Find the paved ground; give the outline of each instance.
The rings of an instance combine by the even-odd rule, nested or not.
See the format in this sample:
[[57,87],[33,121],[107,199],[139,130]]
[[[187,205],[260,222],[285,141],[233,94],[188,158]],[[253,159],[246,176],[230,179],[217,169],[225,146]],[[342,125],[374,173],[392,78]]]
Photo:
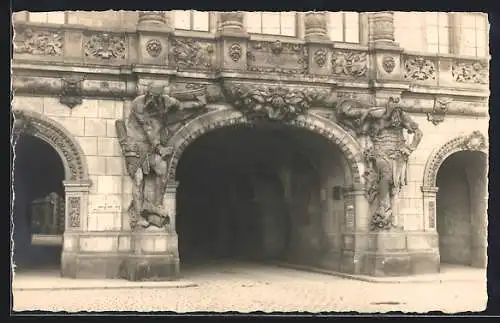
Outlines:
[[372,312],[402,311],[407,312],[426,312],[432,310],[440,310],[444,312],[469,311],[483,311],[487,298],[485,282],[402,283],[396,284],[374,283],[348,279],[317,273],[306,272],[277,267],[238,263],[186,270],[186,279],[195,283],[196,287],[174,288],[123,289],[30,291],[13,290],[14,311],[35,310],[66,311],[70,312],[85,311],[170,311],[179,312],[210,311],[221,312],[230,311],[247,312],[258,311],[271,312],[275,311],[286,312],[294,311],[309,312],[347,311]]

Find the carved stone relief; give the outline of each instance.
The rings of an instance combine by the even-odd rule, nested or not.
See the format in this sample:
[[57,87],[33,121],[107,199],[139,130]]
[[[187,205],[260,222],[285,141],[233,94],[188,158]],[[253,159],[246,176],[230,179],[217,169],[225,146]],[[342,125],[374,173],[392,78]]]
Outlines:
[[366,76],[367,70],[367,54],[360,52],[339,52],[334,52],[332,59],[333,70],[333,74],[337,76],[358,77]]
[[438,97],[440,98],[435,98],[434,105],[432,112],[428,112],[427,115],[427,120],[431,122],[435,125],[437,125],[445,120],[444,119],[444,118],[449,108],[449,107],[453,100],[451,98],[445,97]]
[[488,81],[488,68],[479,62],[459,63],[455,62],[452,66],[452,76],[455,82],[461,83],[482,84],[486,84]]
[[76,228],[80,227],[80,215],[81,199],[80,197],[70,196],[72,197],[68,197],[68,226],[72,228]]
[[464,150],[475,151],[480,151],[486,149],[486,138],[478,131],[473,131],[472,133],[464,138],[463,147]]
[[302,74],[307,72],[308,64],[308,55],[307,48],[303,44],[291,43],[284,43],[278,40],[274,42],[251,42],[249,50],[247,52],[247,68],[249,71],[262,72],[279,72],[291,74]]
[[70,77],[63,77],[61,80],[62,84],[61,88],[60,103],[64,104],[70,108],[72,108],[82,103],[82,84],[84,80],[84,76],[72,76]]
[[64,34],[59,31],[39,31],[30,29],[26,29],[21,32],[17,33],[14,39],[14,53],[23,54],[57,56],[61,56],[63,51]]
[[395,60],[393,56],[384,56],[382,59],[382,65],[383,69],[386,73],[391,74],[394,70],[396,66],[396,64]]
[[157,39],[150,39],[150,40],[146,42],[145,47],[148,54],[152,57],[157,57],[161,54],[163,47],[161,41]]
[[436,80],[436,68],[434,63],[430,60],[420,56],[418,57],[407,57],[404,62],[404,79],[409,80],[417,81]]
[[172,40],[172,44],[170,54],[170,62],[179,68],[194,68],[213,69],[213,57],[215,50],[214,45],[210,43],[198,41],[190,38],[177,38]]
[[239,61],[240,60],[242,55],[242,51],[243,51],[241,46],[239,43],[235,43],[231,45],[229,49],[229,57],[235,62]]
[[101,34],[97,34],[91,35],[84,45],[84,52],[86,57],[101,59],[106,60],[124,60],[126,56],[125,36],[119,36],[106,33]]
[[317,49],[314,53],[314,60],[316,64],[320,67],[322,67],[326,64],[327,56],[327,50],[323,48],[319,49]]
[[298,115],[307,113],[312,104],[322,104],[327,105],[330,98],[328,90],[310,89],[305,90],[288,88],[276,86],[256,86],[245,84],[226,84],[223,88],[226,99],[230,101],[235,107],[243,112],[250,118],[263,118],[273,120],[290,120],[296,118]]
[[184,85],[185,92],[174,93],[170,87],[158,86],[151,86],[146,93],[137,97],[132,103],[130,114],[125,120],[116,120],[116,126],[117,136],[125,159],[128,173],[133,180],[133,199],[129,209],[131,229],[145,229],[151,226],[165,229],[170,222],[172,214],[168,213],[163,203],[168,183],[168,161],[174,148],[167,146],[169,138],[185,123],[200,114],[205,112],[207,100],[204,86]]
[[88,180],[87,166],[84,160],[84,156],[83,152],[73,141],[68,134],[52,121],[47,119],[32,112],[16,110],[13,111],[15,118],[15,120],[13,132],[31,134],[47,142],[62,154],[68,168],[69,173],[67,174],[66,179],[73,180]]
[[[336,114],[338,122],[350,129],[359,137],[360,141],[366,143],[364,154],[366,169],[365,177],[367,197],[370,203],[372,212],[371,226],[372,230],[387,230],[395,227],[394,221],[397,215],[392,213],[396,208],[399,192],[407,183],[407,176],[408,158],[418,146],[422,138],[423,134],[418,125],[400,106],[400,98],[390,97],[386,107],[371,107],[358,101],[347,99],[337,102]],[[403,131],[414,134],[412,142],[407,144]]]

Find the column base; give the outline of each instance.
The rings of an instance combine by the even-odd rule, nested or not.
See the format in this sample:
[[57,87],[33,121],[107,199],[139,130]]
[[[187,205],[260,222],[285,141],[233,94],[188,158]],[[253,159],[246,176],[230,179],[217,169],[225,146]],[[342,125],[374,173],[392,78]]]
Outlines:
[[123,255],[116,253],[77,253],[64,251],[61,256],[61,277],[76,278],[113,279],[120,278],[120,271],[123,261]]
[[170,281],[179,279],[179,259],[168,255],[133,255],[127,257],[122,264],[120,272],[120,277],[132,281]]

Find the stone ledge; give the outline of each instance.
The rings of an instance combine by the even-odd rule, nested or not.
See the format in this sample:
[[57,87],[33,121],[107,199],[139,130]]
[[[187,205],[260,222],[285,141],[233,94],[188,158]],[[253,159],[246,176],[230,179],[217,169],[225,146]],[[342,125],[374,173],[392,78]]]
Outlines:
[[436,283],[447,282],[486,282],[486,269],[467,268],[465,266],[463,270],[458,269],[454,270],[443,270],[442,272],[434,274],[425,274],[408,276],[388,277],[375,277],[364,275],[359,275],[343,273],[336,271],[309,266],[284,263],[276,263],[277,266],[299,270],[318,273],[355,280],[376,283],[389,283],[393,284],[404,283],[427,283],[432,282]]

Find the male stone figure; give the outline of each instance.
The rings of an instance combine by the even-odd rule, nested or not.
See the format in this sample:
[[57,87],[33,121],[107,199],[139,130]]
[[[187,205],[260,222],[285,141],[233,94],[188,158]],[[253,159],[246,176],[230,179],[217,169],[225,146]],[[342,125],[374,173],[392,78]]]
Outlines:
[[[162,86],[153,86],[143,95],[138,96],[131,104],[131,111],[126,126],[122,120],[117,121],[117,131],[126,161],[128,173],[134,181],[133,190],[133,200],[129,210],[132,216],[131,226],[149,227],[151,225],[162,227],[170,220],[163,207],[163,198],[167,183],[168,158],[172,152],[172,148],[167,146],[167,142],[179,124],[201,111],[206,105],[205,97],[201,96],[194,101],[182,102],[170,95],[170,89]],[[190,114],[182,113],[182,110],[190,110]]]
[[[360,136],[364,135],[370,137],[372,146],[366,149],[365,156],[368,166],[368,196],[372,204],[378,200],[372,221],[372,228],[377,229],[390,229],[394,224],[393,212],[397,197],[402,187],[407,184],[407,168],[409,155],[416,149],[422,138],[423,134],[419,127],[399,105],[399,98],[390,97],[386,107],[376,107],[364,108],[356,102],[348,100],[338,102],[337,113],[340,122],[352,128]],[[404,130],[414,135],[412,141],[408,146],[405,139]]]

